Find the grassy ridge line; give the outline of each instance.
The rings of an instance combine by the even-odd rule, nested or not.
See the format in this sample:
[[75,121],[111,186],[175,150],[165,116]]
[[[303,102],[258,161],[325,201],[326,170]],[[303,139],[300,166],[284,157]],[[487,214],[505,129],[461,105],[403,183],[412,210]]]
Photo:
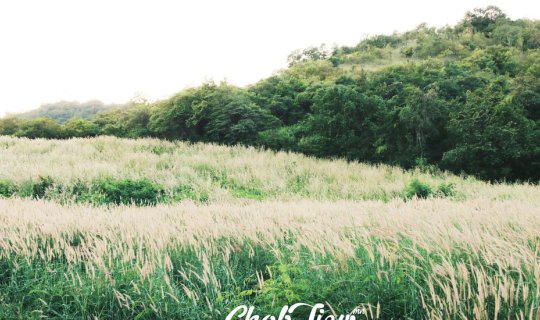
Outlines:
[[203,206],[187,203],[172,206],[96,208],[84,206],[61,206],[51,201],[0,200],[0,317],[123,318],[150,319],[154,318],[221,319],[232,309],[241,304],[256,305],[258,311],[277,314],[283,305],[301,301],[311,303],[327,301],[338,312],[347,313],[360,303],[372,305],[382,319],[405,318],[456,319],[460,318],[487,319],[525,316],[533,319],[539,316],[540,293],[540,234],[540,204],[536,201],[500,201],[474,200],[458,202],[443,199],[402,202],[320,202],[316,201],[280,202],[270,201],[240,205],[212,204]]
[[168,142],[155,139],[138,139],[134,140],[103,137],[88,139],[50,140],[0,137],[0,180],[6,180],[21,185],[28,181],[35,181],[41,177],[51,177],[54,182],[62,186],[69,186],[81,182],[90,184],[94,181],[105,178],[122,179],[147,179],[161,186],[171,195],[177,193],[184,194],[193,199],[204,199],[208,202],[233,202],[243,198],[254,199],[294,200],[307,198],[321,200],[388,200],[399,196],[410,181],[417,178],[435,188],[443,183],[454,183],[458,198],[515,199],[540,198],[540,188],[526,184],[491,184],[434,170],[418,171],[405,171],[399,168],[386,165],[372,165],[341,160],[322,160],[293,153],[264,151],[255,148],[235,146],[229,147],[210,144],[192,144],[181,142]]

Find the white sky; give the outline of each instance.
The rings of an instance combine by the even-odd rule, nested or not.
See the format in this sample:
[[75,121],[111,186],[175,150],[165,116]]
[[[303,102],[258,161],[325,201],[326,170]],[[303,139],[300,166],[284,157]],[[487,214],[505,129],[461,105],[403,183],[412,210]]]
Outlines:
[[500,7],[512,18],[540,19],[540,1],[526,0],[474,0],[430,1],[414,0],[400,1],[378,0],[364,1],[334,0],[330,1],[298,0],[215,0],[180,1],[60,0],[0,0],[0,114],[37,108],[41,103],[63,100],[85,101],[96,98],[105,102],[125,102],[139,92],[151,99],[164,98],[189,86],[197,85],[207,79],[222,80],[241,86],[255,82],[286,66],[287,55],[295,49],[322,44],[354,45],[366,35],[384,34],[411,29],[423,22],[433,26],[441,26],[458,22],[467,10],[492,4]]

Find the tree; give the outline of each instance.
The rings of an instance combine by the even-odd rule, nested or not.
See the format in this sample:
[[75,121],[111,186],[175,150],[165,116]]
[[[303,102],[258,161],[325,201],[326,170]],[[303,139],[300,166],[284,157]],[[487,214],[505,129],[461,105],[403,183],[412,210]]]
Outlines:
[[499,45],[500,46],[492,46],[482,50],[477,50],[470,55],[467,60],[475,64],[481,69],[485,69],[497,74],[507,74],[511,76],[514,76],[519,73],[519,52],[514,48],[503,47]]
[[20,137],[35,138],[60,139],[64,137],[62,126],[58,122],[51,118],[42,117],[42,118],[31,119],[22,121],[15,135]]
[[309,61],[324,60],[330,57],[332,51],[327,49],[325,44],[321,44],[318,48],[314,46],[303,49],[296,50],[289,54],[287,60],[290,67],[300,62]]
[[304,152],[320,156],[342,156],[351,159],[368,159],[373,153],[373,120],[377,115],[380,101],[376,98],[366,96],[351,86],[337,84],[321,87],[315,92],[312,114],[301,124],[302,136],[299,142],[299,148]]
[[66,137],[91,137],[96,136],[99,132],[99,126],[92,122],[85,119],[79,118],[73,118],[69,120],[64,124],[64,133]]
[[492,33],[492,39],[497,43],[509,47],[516,47],[522,50],[524,42],[522,28],[518,26],[507,24],[503,24],[496,26]]
[[233,100],[223,107],[215,108],[212,113],[207,127],[206,140],[216,142],[232,145],[237,144],[254,145],[257,140],[258,132],[264,131],[269,129],[276,128],[279,124],[279,120],[273,116],[267,111],[252,102],[244,95],[238,95],[233,98]]
[[158,103],[155,107],[155,112],[150,116],[149,123],[149,128],[153,135],[161,138],[186,140],[191,139],[194,135],[191,128],[188,124],[188,119],[190,119],[192,115],[191,104],[194,98],[192,94],[193,89],[189,89],[167,100]]
[[300,104],[297,99],[298,95],[305,91],[307,86],[304,82],[294,77],[283,75],[274,76],[259,82],[248,89],[252,100],[258,105],[265,109],[269,110],[271,114],[281,120],[284,125],[291,125],[299,121],[304,118],[307,112]]
[[184,91],[159,105],[150,119],[149,125],[152,131],[156,136],[171,139],[178,139],[196,141],[204,140],[206,134],[207,126],[215,109],[222,107],[230,103],[233,99],[241,90],[224,82],[217,85],[213,82],[208,82],[196,88],[191,88]]
[[536,122],[539,127],[540,125],[540,63],[533,63],[528,69],[526,73],[516,78],[514,82],[513,94],[515,101],[524,107],[528,118]]
[[6,117],[8,118],[4,118],[0,119],[0,135],[14,135],[18,130],[21,122],[22,121],[17,118],[13,117]]
[[457,172],[461,171],[478,176],[483,179],[497,180],[505,178],[510,179],[540,179],[540,155],[538,147],[540,136],[535,128],[535,123],[526,117],[523,107],[517,104],[511,96],[505,95],[506,88],[501,87],[506,85],[505,81],[496,80],[485,88],[468,94],[466,102],[449,122],[449,128],[454,144],[443,156],[442,165],[446,168]]
[[[424,91],[416,87],[408,87],[406,90],[407,94],[406,103],[404,107],[399,112],[399,118],[403,123],[407,131],[407,136],[410,137],[408,145],[413,146],[412,151],[413,157],[422,159],[426,159],[426,152],[428,140],[433,140],[437,143],[441,143],[441,130],[444,122],[447,116],[446,102],[439,98],[438,87],[432,87]],[[435,157],[431,153],[430,158]]]
[[297,149],[298,140],[296,136],[300,130],[299,125],[295,125],[291,126],[280,127],[259,132],[258,137],[257,144],[266,148],[277,150],[283,150],[296,151]]
[[471,25],[474,31],[478,32],[487,33],[492,31],[497,21],[508,19],[507,18],[506,14],[499,8],[495,6],[489,6],[485,8],[475,8],[471,13],[470,11],[466,13],[464,20],[465,23]]
[[100,134],[105,135],[110,135],[120,137],[127,137],[126,122],[126,118],[122,110],[117,109],[109,112],[99,114],[95,117],[93,121],[100,129]]

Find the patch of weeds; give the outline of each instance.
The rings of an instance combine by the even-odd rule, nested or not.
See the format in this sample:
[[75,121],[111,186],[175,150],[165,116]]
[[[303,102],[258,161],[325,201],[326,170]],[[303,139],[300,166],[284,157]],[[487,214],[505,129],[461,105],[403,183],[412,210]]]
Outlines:
[[416,159],[415,160],[415,167],[423,173],[432,175],[433,176],[442,177],[443,173],[440,169],[440,168],[435,165],[431,164],[428,164],[427,159],[425,158],[418,158]]
[[194,166],[194,169],[200,176],[209,178],[214,182],[218,184],[222,187],[224,188],[228,187],[229,183],[229,180],[226,173],[223,171],[215,168],[208,164],[204,163]]
[[180,185],[182,186],[177,186],[173,189],[172,200],[175,201],[179,201],[187,199],[193,199],[193,201],[196,197],[196,195],[192,187],[188,185]]
[[20,184],[18,192],[18,195],[23,198],[28,198],[33,196],[33,190],[34,182],[31,180],[25,180]]
[[429,197],[433,194],[433,190],[432,189],[429,185],[420,181],[419,179],[415,178],[405,187],[404,191],[404,195],[406,199],[411,199],[415,197],[418,198],[425,199]]
[[238,198],[242,198],[258,200],[260,201],[265,199],[266,195],[260,190],[256,188],[252,187],[240,186],[237,185],[230,188],[232,195]]
[[94,192],[91,187],[87,182],[77,179],[72,185],[66,188],[66,193],[68,198],[72,198],[75,202],[89,203],[100,202],[95,199],[99,198]]
[[17,189],[14,183],[8,180],[0,180],[0,197],[4,197],[7,198],[12,196],[17,190]]
[[451,197],[457,199],[458,194],[455,187],[455,184],[451,182],[445,183],[441,183],[437,188],[433,188],[429,185],[421,181],[417,178],[414,178],[405,188],[403,192],[404,199],[411,199],[415,197],[417,198],[424,199],[431,197],[444,198],[449,198]]
[[32,197],[38,199],[45,198],[46,195],[48,190],[52,188],[54,185],[54,180],[49,176],[39,176],[38,181],[34,183],[33,182],[32,191]]
[[154,205],[163,199],[163,188],[154,182],[145,179],[137,180],[125,179],[117,180],[110,178],[105,178],[94,182],[93,187],[94,192],[98,193],[100,197],[93,198],[104,204],[134,204],[139,206],[146,205]]
[[379,190],[374,190],[371,192],[362,195],[362,200],[369,200],[382,201],[386,203],[391,199],[392,194],[387,193],[384,189],[380,188]]
[[196,192],[192,186],[186,185],[182,185],[174,188],[171,201],[175,202],[180,201],[187,199],[190,199],[196,202],[205,203],[209,202],[209,197],[208,193],[204,191]]
[[268,267],[270,278],[264,280],[264,285],[261,289],[242,292],[243,295],[256,294],[254,301],[261,306],[262,309],[270,310],[274,309],[275,311],[280,310],[275,306],[287,305],[300,301],[305,297],[310,290],[311,284],[307,278],[303,277],[302,270],[298,267],[291,264],[277,263]]
[[210,199],[209,194],[205,191],[199,192],[197,200],[202,203],[208,203]]
[[304,173],[294,175],[289,181],[288,180],[287,186],[290,191],[294,193],[304,193],[306,188],[308,185],[310,180],[310,176],[308,172],[304,172]]
[[137,148],[136,152],[137,151],[149,152],[158,155],[166,154],[170,154],[174,153],[175,148],[174,147],[162,145],[161,144],[159,145],[147,145]]
[[451,197],[455,196],[456,192],[455,188],[455,184],[451,182],[447,183],[444,183],[444,182],[440,184],[435,192],[435,195],[438,197]]

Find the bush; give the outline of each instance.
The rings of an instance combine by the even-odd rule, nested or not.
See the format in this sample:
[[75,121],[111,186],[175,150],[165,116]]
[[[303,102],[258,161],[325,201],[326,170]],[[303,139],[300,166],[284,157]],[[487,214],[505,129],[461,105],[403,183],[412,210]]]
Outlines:
[[6,180],[0,180],[0,197],[11,197],[16,191],[16,187],[13,183],[13,182]]
[[259,132],[258,137],[258,144],[266,148],[269,148],[275,150],[294,150],[296,143],[295,131],[296,129],[292,127],[282,127],[280,128],[267,130]]
[[428,184],[421,182],[416,178],[410,182],[406,187],[404,191],[406,199],[410,199],[415,197],[425,199],[431,196],[433,192],[431,188]]
[[438,187],[436,192],[437,196],[442,197],[450,197],[455,195],[456,193],[455,188],[455,184],[450,182],[448,183],[441,183]]
[[94,189],[99,195],[97,202],[109,204],[123,204],[148,205],[155,205],[162,198],[163,190],[160,186],[146,179],[138,180],[132,180],[128,179],[116,180],[109,178],[96,181],[94,184]]
[[38,182],[34,183],[32,187],[32,197],[35,198],[44,198],[46,195],[47,190],[53,186],[54,182],[54,181],[51,177],[47,176],[44,177],[40,176],[38,180]]

